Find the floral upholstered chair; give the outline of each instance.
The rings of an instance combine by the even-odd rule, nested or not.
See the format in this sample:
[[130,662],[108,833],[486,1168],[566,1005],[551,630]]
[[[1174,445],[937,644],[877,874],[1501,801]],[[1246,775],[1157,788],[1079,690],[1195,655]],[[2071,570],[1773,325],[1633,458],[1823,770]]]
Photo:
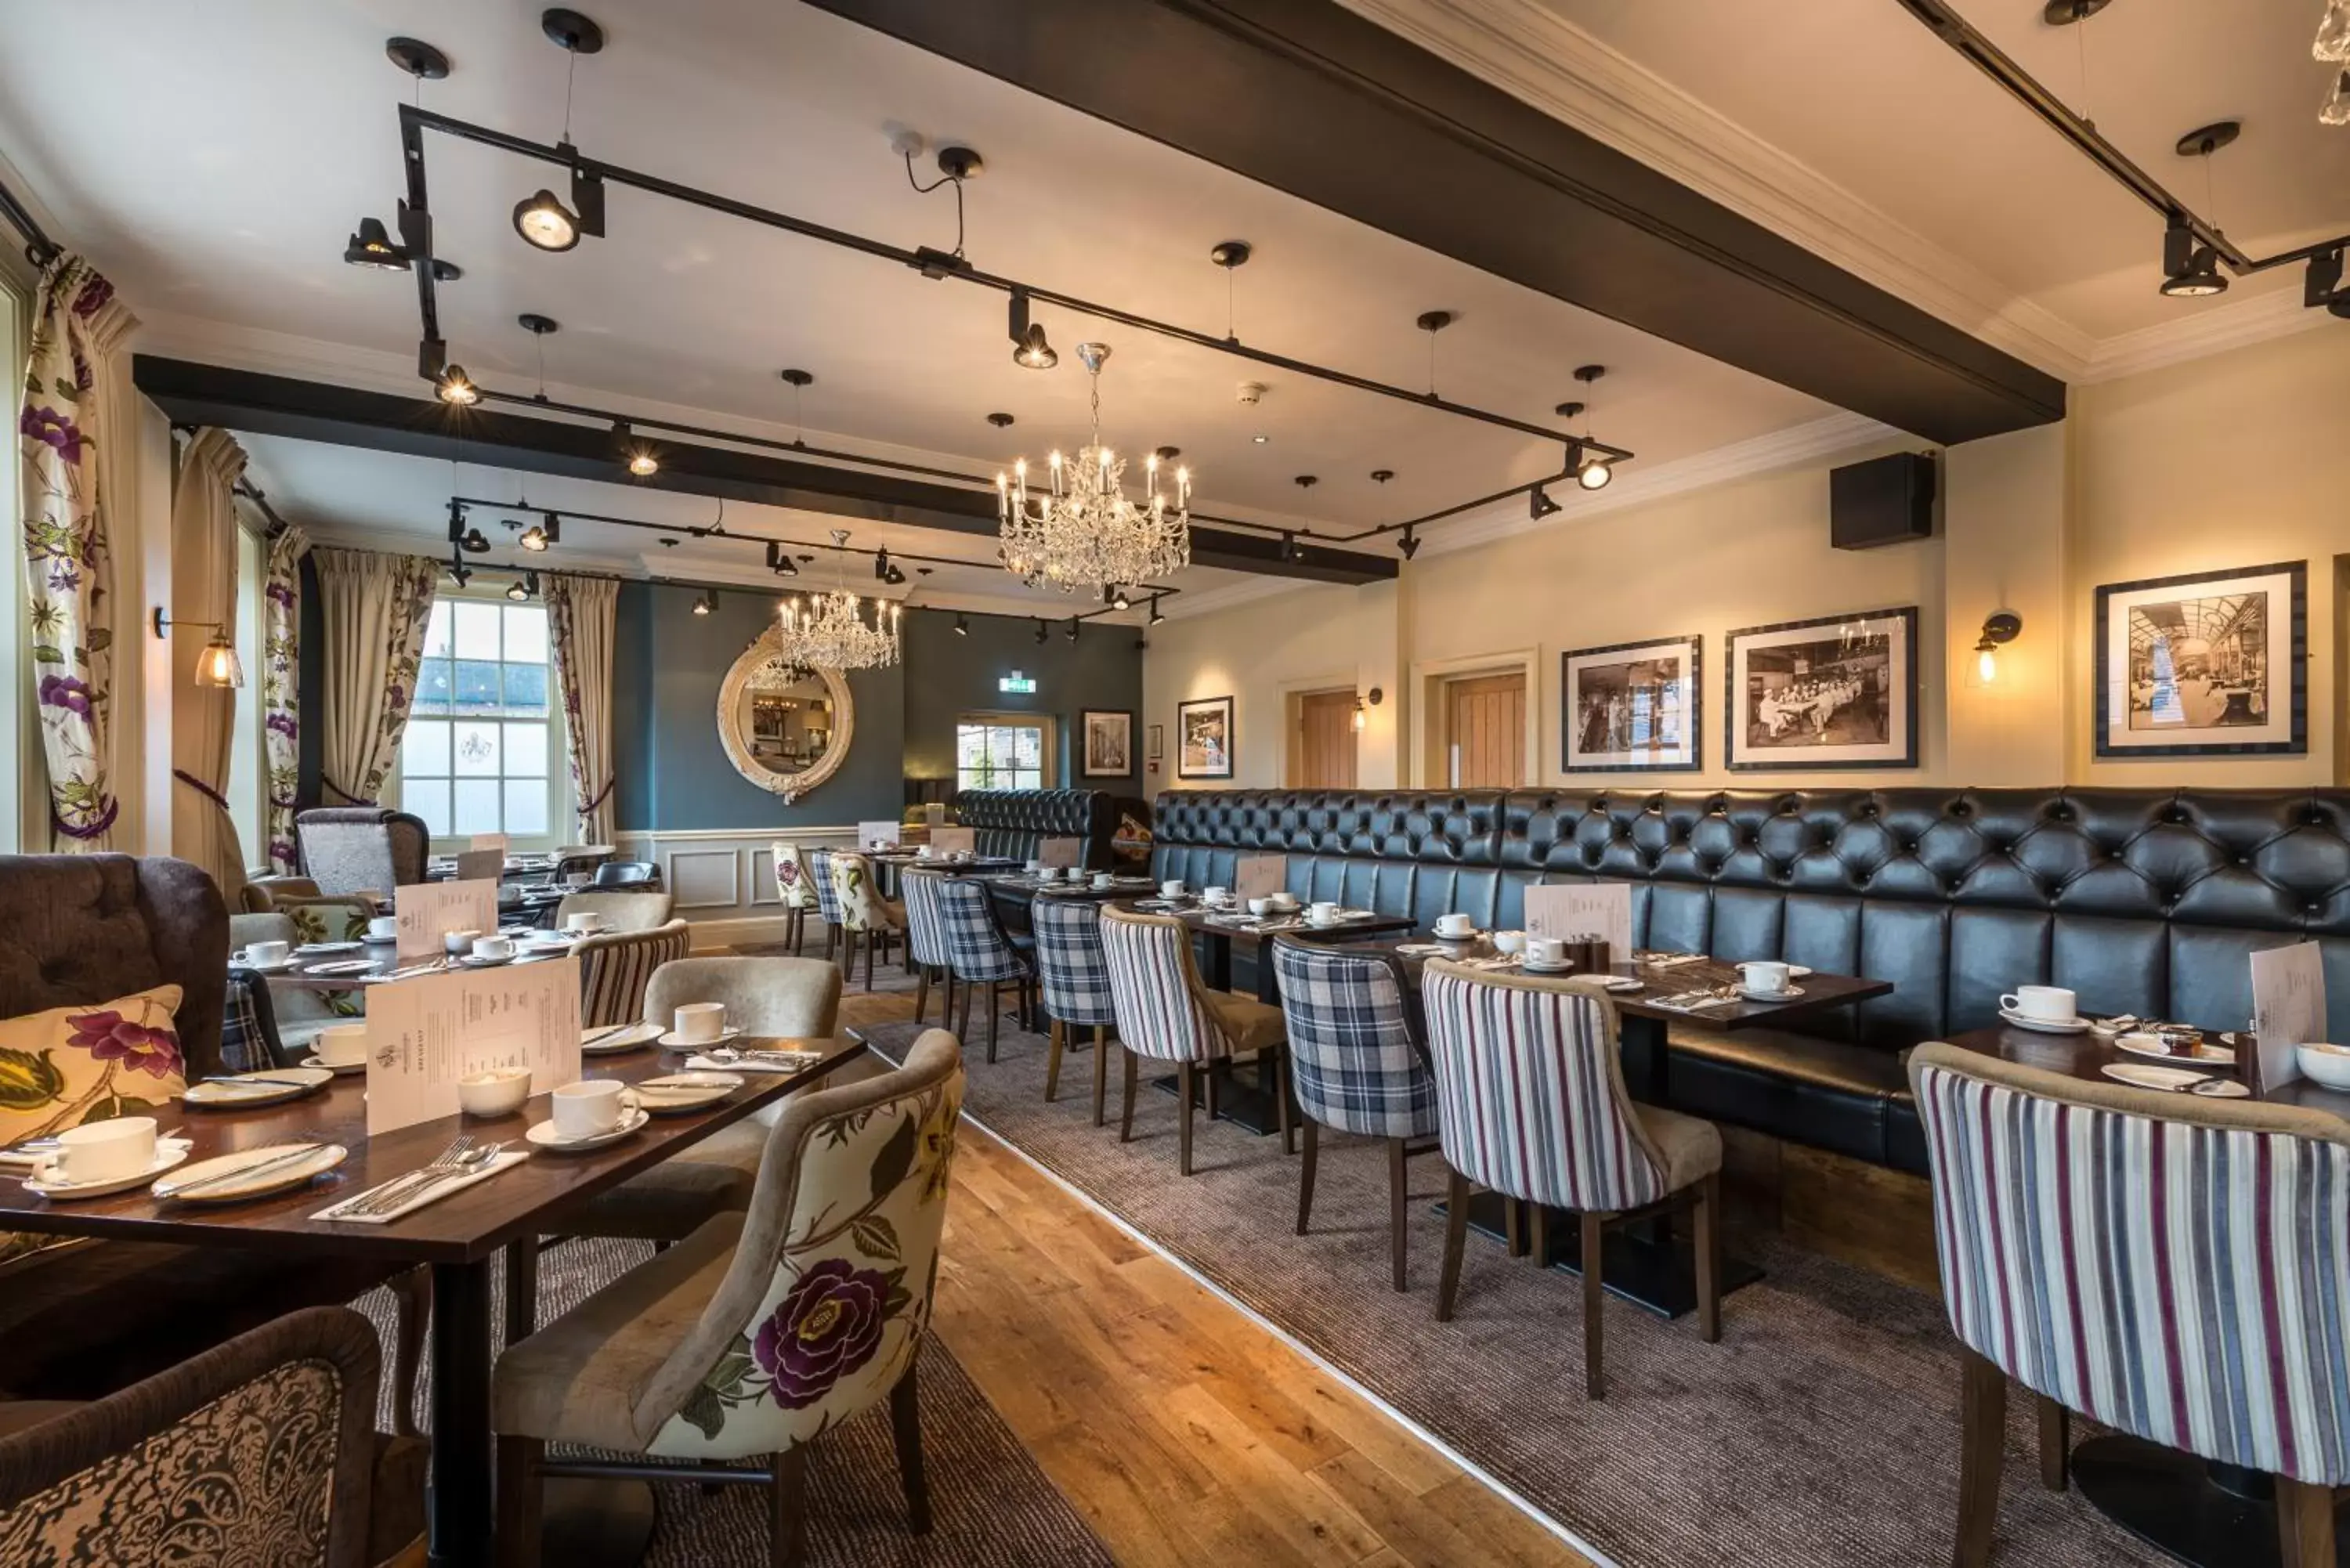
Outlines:
[[904,905],[882,898],[871,861],[859,852],[835,850],[829,857],[830,874],[839,910],[840,929],[846,936],[845,972],[854,975],[860,941],[865,957],[865,991],[872,991],[877,949],[886,963],[891,937],[907,929]]
[[[540,1476],[546,1443],[705,1462],[691,1477],[703,1483],[770,1486],[774,1563],[803,1561],[807,1448],[827,1431],[885,1398],[891,1402],[900,1469],[914,1533],[928,1531],[914,1366],[931,1308],[963,1077],[957,1042],[935,1029],[915,1040],[900,1070],[794,1099],[772,1131],[749,1211],[718,1216],[503,1354],[494,1371],[492,1414],[499,1445],[499,1560],[512,1564],[539,1562]],[[594,1473],[594,1461],[565,1458],[563,1474]]]
[[805,934],[805,922],[809,912],[817,909],[817,896],[805,850],[796,843],[775,841],[771,846],[771,859],[778,897],[785,911],[786,926],[785,939],[795,955],[801,953]]

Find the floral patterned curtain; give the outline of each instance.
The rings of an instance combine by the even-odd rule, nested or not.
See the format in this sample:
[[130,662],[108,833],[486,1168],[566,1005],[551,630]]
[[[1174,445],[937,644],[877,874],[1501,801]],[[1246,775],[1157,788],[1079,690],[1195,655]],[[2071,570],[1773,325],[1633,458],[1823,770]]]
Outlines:
[[618,582],[611,578],[559,575],[548,579],[546,597],[555,664],[567,714],[567,745],[580,843],[608,845],[614,818],[610,800],[616,779],[613,755],[611,689]]
[[137,322],[115,298],[112,285],[78,256],[63,255],[46,269],[39,286],[19,420],[23,532],[34,671],[50,794],[54,848],[71,851],[105,850],[120,809],[111,774],[111,575],[106,508],[100,491],[101,418],[110,353]]
[[298,871],[293,826],[298,784],[300,562],[310,547],[307,536],[298,525],[286,524],[268,541],[264,595],[262,696],[267,773],[264,826],[268,862],[273,874],[291,876]]
[[394,761],[410,713],[426,627],[442,566],[433,558],[322,547],[315,553],[325,633],[322,780],[328,805],[375,805]]

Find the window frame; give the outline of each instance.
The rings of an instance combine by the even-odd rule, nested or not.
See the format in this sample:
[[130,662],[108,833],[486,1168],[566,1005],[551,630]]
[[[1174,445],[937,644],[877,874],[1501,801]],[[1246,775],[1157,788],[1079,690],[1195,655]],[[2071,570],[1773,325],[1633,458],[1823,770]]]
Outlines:
[[[1055,716],[1030,711],[965,711],[957,715],[954,748],[957,794],[967,788],[1057,788],[1057,738]],[[963,731],[970,726],[994,729],[1026,729],[1037,732],[1039,740],[1038,782],[1033,785],[1022,784],[965,784],[961,759],[961,743]]]
[[[547,643],[547,774],[548,830],[542,835],[508,835],[508,848],[517,853],[546,852],[571,841],[576,822],[568,748],[567,720],[556,670],[556,652],[550,617]],[[435,590],[435,603],[478,602],[504,608],[513,604],[501,587],[455,588],[443,584]],[[402,798],[407,730],[404,726],[400,750],[394,758],[381,793],[385,805],[406,810]],[[430,840],[432,853],[445,856],[470,847],[470,834],[433,835]],[[525,601],[546,611],[544,597]],[[423,715],[411,705],[410,725]],[[452,722],[462,716],[452,713],[445,717]]]

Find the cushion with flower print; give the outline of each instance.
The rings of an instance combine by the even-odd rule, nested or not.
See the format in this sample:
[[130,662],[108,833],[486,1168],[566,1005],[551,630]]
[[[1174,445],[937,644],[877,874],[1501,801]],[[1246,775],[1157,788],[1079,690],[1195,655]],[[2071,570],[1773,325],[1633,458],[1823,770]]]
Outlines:
[[[102,1003],[69,1006],[0,1020],[0,1147],[89,1122],[120,1116],[164,1114],[185,1089],[185,1068],[174,1017],[182,992],[177,985],[163,985]],[[57,1239],[0,1231],[0,1261]]]

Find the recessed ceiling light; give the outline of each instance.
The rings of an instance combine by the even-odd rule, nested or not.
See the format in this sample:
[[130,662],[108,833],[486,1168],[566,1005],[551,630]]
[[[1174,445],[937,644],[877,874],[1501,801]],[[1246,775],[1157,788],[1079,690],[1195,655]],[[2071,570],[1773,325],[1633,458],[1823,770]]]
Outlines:
[[1269,436],[1260,433],[1252,436],[1252,441],[1255,444],[1265,444],[1269,442]]

